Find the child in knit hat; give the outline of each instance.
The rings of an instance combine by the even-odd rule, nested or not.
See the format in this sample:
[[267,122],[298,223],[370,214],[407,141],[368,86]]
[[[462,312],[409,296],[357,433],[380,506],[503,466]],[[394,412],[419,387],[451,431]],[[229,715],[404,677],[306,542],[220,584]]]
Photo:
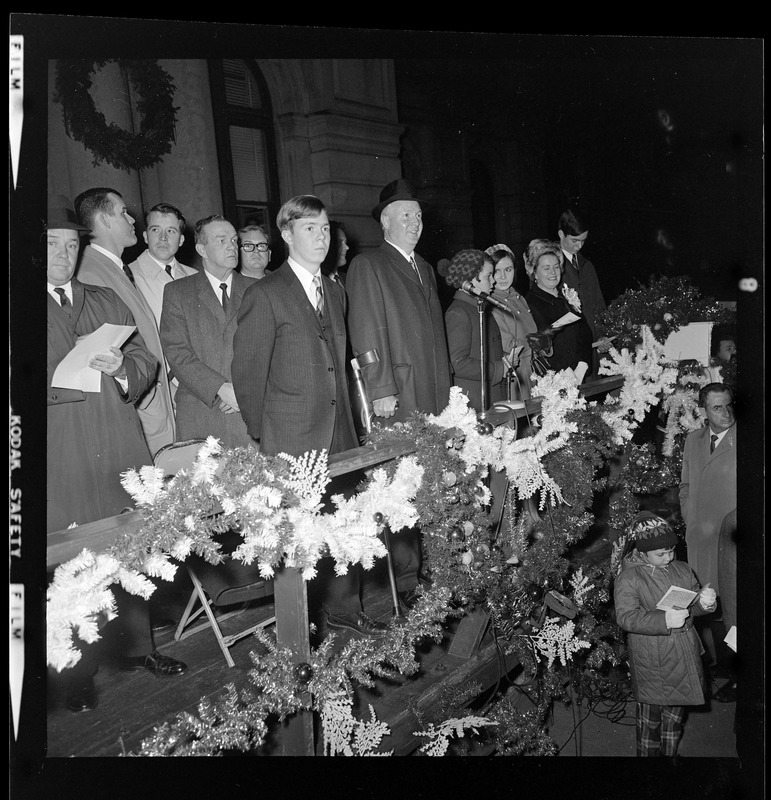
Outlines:
[[[633,692],[636,702],[637,755],[676,757],[687,706],[705,703],[705,676],[701,658],[703,646],[693,626],[693,616],[710,613],[716,609],[716,591],[708,587],[701,588],[694,573],[686,563],[675,559],[674,550],[679,540],[669,523],[658,515],[645,511],[636,515],[627,531],[635,547],[622,562],[621,570],[615,581],[614,594],[617,624],[626,632]],[[658,609],[657,604],[672,585],[699,593],[689,608]]]

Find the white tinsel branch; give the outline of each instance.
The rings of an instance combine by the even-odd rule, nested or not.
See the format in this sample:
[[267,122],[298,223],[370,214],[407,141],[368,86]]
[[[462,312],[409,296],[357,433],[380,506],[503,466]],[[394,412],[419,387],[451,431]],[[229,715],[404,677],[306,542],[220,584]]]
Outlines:
[[497,725],[498,723],[484,717],[474,716],[455,718],[442,722],[438,727],[431,723],[425,731],[412,732],[414,736],[426,737],[430,740],[419,748],[427,756],[445,756],[452,736],[463,737],[467,728],[475,735],[480,727]]

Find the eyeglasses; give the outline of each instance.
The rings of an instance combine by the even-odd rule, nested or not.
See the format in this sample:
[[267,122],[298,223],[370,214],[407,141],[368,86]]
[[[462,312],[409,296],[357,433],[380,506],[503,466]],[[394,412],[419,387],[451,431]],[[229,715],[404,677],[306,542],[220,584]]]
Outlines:
[[256,249],[261,252],[265,252],[269,250],[269,245],[265,242],[258,243],[248,242],[240,243],[240,247],[246,252],[251,252]]

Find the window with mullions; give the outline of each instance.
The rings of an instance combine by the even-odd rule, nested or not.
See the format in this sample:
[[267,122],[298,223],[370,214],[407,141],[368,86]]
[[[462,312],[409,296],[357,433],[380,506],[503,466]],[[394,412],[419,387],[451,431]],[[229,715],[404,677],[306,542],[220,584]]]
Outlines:
[[238,228],[251,224],[257,224],[273,230],[278,206],[276,164],[271,104],[265,83],[256,64],[242,60],[226,59],[210,62],[212,95],[225,215]]

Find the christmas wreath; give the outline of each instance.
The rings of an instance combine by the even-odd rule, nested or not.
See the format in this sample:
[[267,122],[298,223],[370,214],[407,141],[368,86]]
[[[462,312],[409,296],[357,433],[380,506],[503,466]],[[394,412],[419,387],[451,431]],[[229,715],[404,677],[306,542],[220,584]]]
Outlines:
[[[94,154],[93,166],[97,166],[105,161],[115,167],[129,171],[133,169],[142,170],[162,161],[162,156],[170,152],[175,139],[176,113],[179,109],[173,105],[175,87],[170,75],[151,59],[128,60],[103,59],[99,60],[60,60],[57,65],[56,90],[54,100],[62,104],[65,127],[68,136],[83,145]],[[113,123],[107,123],[104,115],[96,107],[90,92],[92,84],[91,75],[110,61],[118,61],[126,73],[131,84],[138,94],[137,107],[141,120],[139,131],[134,134]]]

